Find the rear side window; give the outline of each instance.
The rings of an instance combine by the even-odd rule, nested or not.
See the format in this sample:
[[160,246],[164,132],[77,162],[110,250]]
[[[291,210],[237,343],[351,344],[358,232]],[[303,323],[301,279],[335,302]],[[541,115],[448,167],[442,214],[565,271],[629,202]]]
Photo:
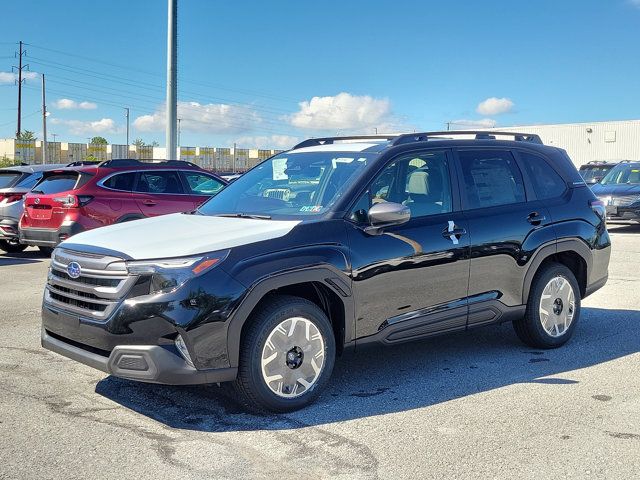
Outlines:
[[196,172],[182,172],[187,181],[187,182],[192,193],[200,195],[214,195],[224,187],[223,183],[211,176]]
[[540,156],[526,152],[519,152],[520,157],[525,170],[532,182],[538,199],[547,199],[561,196],[566,189],[566,184],[560,175]]
[[137,192],[156,194],[180,194],[184,193],[180,179],[178,175],[177,171],[154,171],[150,172],[141,172],[136,187]]
[[0,172],[0,188],[7,188],[13,186],[16,181],[22,176],[22,173],[20,172],[2,171],[4,172]]
[[103,185],[107,188],[115,190],[126,191],[132,191],[136,174],[133,172],[125,173],[113,175],[103,182]]
[[458,152],[463,172],[464,187],[466,194],[468,209],[483,208],[524,202],[526,199],[522,175],[511,152],[498,150],[465,150]]
[[73,190],[78,180],[79,175],[75,172],[64,172],[66,173],[54,174],[45,177],[37,184],[35,186],[33,190],[34,193],[49,194],[53,194]]

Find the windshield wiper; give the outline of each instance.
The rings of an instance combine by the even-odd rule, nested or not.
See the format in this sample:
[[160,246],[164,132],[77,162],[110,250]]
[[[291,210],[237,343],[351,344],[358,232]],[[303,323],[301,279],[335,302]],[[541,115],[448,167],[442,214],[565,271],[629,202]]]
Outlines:
[[272,217],[269,215],[249,214],[241,213],[225,213],[221,214],[213,215],[218,217],[239,218],[259,219],[270,220]]
[[40,194],[44,194],[44,192],[40,190],[31,190],[31,193]]

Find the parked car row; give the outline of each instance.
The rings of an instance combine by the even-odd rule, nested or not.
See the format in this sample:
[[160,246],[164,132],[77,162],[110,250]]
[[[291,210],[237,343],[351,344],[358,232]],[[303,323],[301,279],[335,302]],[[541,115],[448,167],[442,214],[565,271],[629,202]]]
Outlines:
[[193,210],[227,185],[227,181],[188,162],[174,161],[146,163],[135,160],[111,160],[97,164],[47,165],[11,167],[0,170],[0,248],[6,252],[20,252],[30,245],[37,246],[44,252],[50,254],[53,248],[61,242],[80,232],[113,224],[166,214]]

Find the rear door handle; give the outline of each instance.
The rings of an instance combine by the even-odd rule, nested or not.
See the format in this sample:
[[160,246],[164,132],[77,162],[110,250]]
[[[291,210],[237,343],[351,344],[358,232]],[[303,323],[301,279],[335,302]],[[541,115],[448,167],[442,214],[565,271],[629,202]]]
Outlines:
[[527,220],[530,224],[535,225],[539,225],[544,221],[546,220],[546,217],[536,212],[533,212],[528,215]]
[[157,202],[153,200],[143,200],[143,204],[149,206],[153,206],[157,204]]

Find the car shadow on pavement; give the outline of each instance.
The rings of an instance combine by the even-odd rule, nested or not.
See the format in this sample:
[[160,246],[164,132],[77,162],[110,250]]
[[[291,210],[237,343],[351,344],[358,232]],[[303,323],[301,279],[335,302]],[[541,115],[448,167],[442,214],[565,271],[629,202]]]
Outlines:
[[640,224],[609,224],[607,227],[610,233],[640,233]]
[[[97,383],[96,392],[130,409],[173,428],[212,432],[294,429],[417,409],[515,384],[544,384],[553,389],[570,388],[577,383],[570,372],[640,352],[640,311],[584,308],[573,339],[562,348],[544,351],[528,348],[517,339],[509,323],[387,348],[375,347],[347,353],[338,360],[327,389],[313,405],[291,414],[259,416],[246,413],[218,386],[175,387],[140,383],[109,377]],[[593,394],[612,396],[615,392],[599,392]]]
[[43,254],[38,250],[29,250],[19,253],[0,253],[0,267],[5,266],[26,264],[35,263],[40,263],[49,260],[49,256]]

